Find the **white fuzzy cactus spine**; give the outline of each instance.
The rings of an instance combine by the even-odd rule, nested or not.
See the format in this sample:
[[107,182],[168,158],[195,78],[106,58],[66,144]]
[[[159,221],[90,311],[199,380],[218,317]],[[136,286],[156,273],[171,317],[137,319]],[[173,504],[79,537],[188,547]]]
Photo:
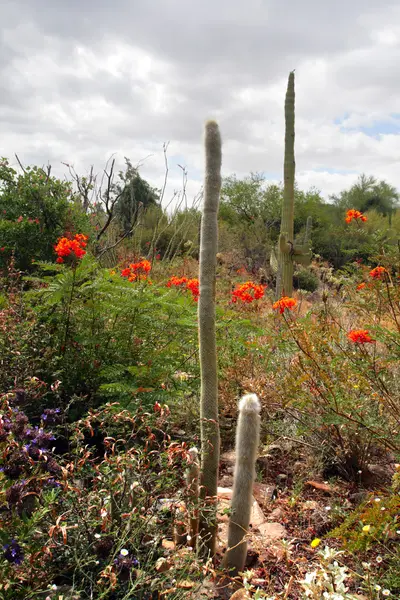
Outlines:
[[239,416],[236,434],[236,459],[230,521],[228,532],[228,547],[223,560],[223,565],[234,576],[244,569],[247,552],[247,535],[249,527],[253,501],[253,486],[255,478],[255,465],[259,443],[260,421],[260,414],[261,408],[259,400],[256,394],[247,394],[240,399],[239,406]]
[[189,518],[189,531],[188,542],[189,546],[196,548],[199,524],[199,515],[198,511],[199,495],[200,464],[199,459],[199,453],[196,447],[189,448],[190,463],[186,473],[187,491],[190,517]]

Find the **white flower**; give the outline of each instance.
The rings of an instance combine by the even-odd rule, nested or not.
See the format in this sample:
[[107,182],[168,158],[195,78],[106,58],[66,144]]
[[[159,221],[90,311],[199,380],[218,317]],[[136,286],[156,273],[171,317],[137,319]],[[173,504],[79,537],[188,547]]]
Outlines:
[[94,534],[94,536],[96,539],[100,539],[101,537],[102,536],[98,533]]
[[377,498],[374,499],[374,501],[378,503],[381,502],[381,499],[377,497]]
[[384,589],[382,592],[382,595],[386,597],[388,597],[390,595],[390,591],[388,589]]
[[123,548],[122,550],[121,548],[120,555],[124,557],[125,557],[129,555],[129,551],[127,549]]
[[377,563],[381,563],[383,560],[384,559],[380,556],[378,556],[377,555],[376,560]]
[[325,511],[330,511],[331,510],[331,506],[326,506],[325,509]]
[[380,585],[376,584],[374,587],[375,591],[380,591],[382,589]]

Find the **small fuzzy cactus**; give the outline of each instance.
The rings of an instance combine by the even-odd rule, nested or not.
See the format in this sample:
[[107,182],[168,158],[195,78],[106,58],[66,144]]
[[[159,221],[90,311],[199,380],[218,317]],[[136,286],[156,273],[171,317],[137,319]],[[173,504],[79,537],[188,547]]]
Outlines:
[[218,415],[218,388],[215,320],[216,259],[218,240],[218,225],[217,221],[221,184],[221,138],[218,125],[215,121],[207,121],[205,127],[205,173],[203,209],[201,221],[199,280],[199,297],[198,310],[199,332],[199,350],[201,379],[200,402],[201,432],[201,485],[200,494],[202,500],[198,541],[198,550],[202,557],[214,556],[217,528],[216,502],[220,445],[220,439]]
[[256,394],[248,394],[243,396],[239,403],[239,416],[236,434],[236,459],[230,521],[228,531],[228,547],[223,560],[223,566],[235,576],[244,569],[247,552],[247,541],[246,537],[249,527],[253,501],[253,486],[255,478],[255,465],[259,443],[260,421],[260,412],[261,408],[259,400]]

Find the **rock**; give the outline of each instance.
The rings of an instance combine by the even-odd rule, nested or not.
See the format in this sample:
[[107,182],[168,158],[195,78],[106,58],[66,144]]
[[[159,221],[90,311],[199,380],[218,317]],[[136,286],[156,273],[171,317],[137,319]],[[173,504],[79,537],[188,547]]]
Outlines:
[[257,528],[264,523],[265,523],[265,516],[257,501],[253,498],[253,503],[250,522],[252,526],[253,527]]
[[275,522],[270,522],[262,524],[258,528],[260,534],[265,544],[268,544],[269,542],[284,538],[287,536],[287,532],[284,526],[279,523]]
[[274,494],[276,487],[260,483],[254,483],[253,488],[253,494],[255,498],[260,505],[263,505],[271,500]]
[[268,521],[280,521],[282,518],[284,514],[283,510],[279,507],[276,507],[267,517]]
[[250,600],[251,596],[249,592],[247,590],[243,589],[239,589],[232,594],[231,599],[232,600]]
[[393,476],[395,472],[395,468],[394,464],[367,464],[367,473],[363,473],[363,481],[367,480],[369,483],[390,484],[392,480]]
[[233,490],[230,488],[217,487],[217,495],[219,499],[226,499],[230,500],[232,497]]
[[272,455],[276,456],[283,453],[284,451],[282,447],[280,445],[276,444],[271,444],[266,447],[266,453]]
[[172,565],[171,561],[163,557],[161,557],[156,561],[155,566],[155,568],[157,572],[162,573],[167,571],[171,569]]
[[166,550],[174,550],[176,546],[175,545],[174,541],[163,538],[161,542],[161,547]]
[[350,494],[349,499],[352,502],[358,504],[365,500],[366,499],[368,495],[366,491],[363,490],[358,492]]
[[333,488],[328,484],[311,480],[306,482],[305,481],[305,485],[324,492],[325,494],[330,495],[336,490]]

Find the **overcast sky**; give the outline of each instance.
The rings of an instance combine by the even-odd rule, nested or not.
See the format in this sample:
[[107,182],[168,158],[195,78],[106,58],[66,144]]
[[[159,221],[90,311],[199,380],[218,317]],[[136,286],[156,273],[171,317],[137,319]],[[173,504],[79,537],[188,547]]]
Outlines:
[[379,0],[180,0],[0,0],[0,155],[13,159],[16,152],[25,164],[52,165],[57,175],[66,172],[63,162],[71,163],[79,173],[86,173],[92,164],[98,172],[113,153],[121,164],[125,155],[135,164],[145,159],[141,172],[153,185],[161,186],[164,170],[163,143],[169,141],[170,180],[167,194],[180,187],[182,174],[177,164],[187,166],[189,198],[200,189],[203,170],[202,129],[206,118],[218,119],[223,139],[223,173],[244,176],[253,171],[264,172],[268,180],[282,180],[284,119],[283,106],[288,72],[296,69],[296,147],[297,179],[301,188],[317,187],[325,197],[351,185],[360,173],[372,174],[400,188],[400,6],[398,1]]

